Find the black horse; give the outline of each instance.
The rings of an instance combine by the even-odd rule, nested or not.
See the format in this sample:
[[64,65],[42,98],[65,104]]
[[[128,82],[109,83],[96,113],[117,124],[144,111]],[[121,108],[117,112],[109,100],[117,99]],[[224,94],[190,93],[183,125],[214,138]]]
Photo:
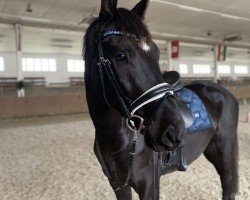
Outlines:
[[131,187],[135,190],[142,200],[159,199],[159,180],[161,175],[177,170],[182,170],[204,152],[205,156],[215,167],[221,179],[224,200],[235,199],[238,187],[237,161],[238,157],[237,135],[238,105],[234,97],[225,89],[214,83],[206,81],[199,81],[185,87],[195,92],[203,102],[211,119],[211,127],[202,131],[190,135],[186,135],[185,119],[180,101],[176,96],[172,87],[165,83],[159,67],[159,50],[152,40],[147,28],[142,22],[149,0],[141,0],[131,11],[121,8],[117,8],[117,0],[102,0],[99,18],[92,22],[85,35],[84,54],[86,68],[85,73],[86,92],[89,111],[96,130],[94,150],[103,170],[116,194],[117,199],[131,200]]

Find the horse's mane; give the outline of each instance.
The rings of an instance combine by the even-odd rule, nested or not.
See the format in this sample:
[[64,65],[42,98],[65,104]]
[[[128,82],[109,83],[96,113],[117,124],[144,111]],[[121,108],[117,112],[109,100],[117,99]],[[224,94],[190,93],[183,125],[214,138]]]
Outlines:
[[[146,26],[143,22],[141,18],[131,11],[128,10],[124,8],[118,8],[114,14],[113,18],[110,21],[105,23],[111,23],[115,25],[117,31],[121,31],[125,33],[135,34],[136,35],[138,39],[145,38],[149,38],[151,37],[148,30]],[[86,60],[86,56],[90,57],[92,53],[88,51],[94,47],[90,48],[89,47],[89,42],[94,41],[93,37],[97,37],[96,36],[97,29],[99,25],[99,18],[96,18],[90,25],[86,31],[85,38],[84,36],[84,41],[83,54]]]

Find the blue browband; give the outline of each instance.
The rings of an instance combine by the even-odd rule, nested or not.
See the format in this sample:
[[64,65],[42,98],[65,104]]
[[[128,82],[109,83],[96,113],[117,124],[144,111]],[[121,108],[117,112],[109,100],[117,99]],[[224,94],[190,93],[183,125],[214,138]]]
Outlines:
[[124,33],[120,31],[115,31],[109,30],[111,31],[107,31],[103,33],[102,38],[103,39],[109,36],[115,36],[113,35],[118,36],[125,36],[132,37],[136,39],[137,39],[137,36],[134,34]]

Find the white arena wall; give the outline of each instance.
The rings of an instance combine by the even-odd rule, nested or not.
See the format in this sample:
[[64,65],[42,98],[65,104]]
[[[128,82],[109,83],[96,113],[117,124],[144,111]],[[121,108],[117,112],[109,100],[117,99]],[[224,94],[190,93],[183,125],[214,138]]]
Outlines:
[[[70,59],[82,60],[81,55],[66,54],[54,53],[23,53],[22,56],[24,58],[52,58],[56,60],[56,68],[57,68],[55,72],[23,72],[23,77],[44,77],[46,81],[47,86],[52,85],[55,83],[68,83],[70,77],[83,77],[84,73],[82,72],[68,72],[67,65],[67,60]],[[212,58],[204,57],[182,57],[175,60],[171,60],[172,69],[180,72],[182,77],[214,77],[214,64]],[[219,77],[231,77],[235,79],[242,77],[250,77],[250,60],[230,59],[230,58],[225,62],[218,62],[218,65],[230,65],[230,73],[224,74],[219,74]],[[4,58],[4,71],[0,71],[0,77],[17,77],[16,61],[14,52],[0,52],[0,57]],[[195,74],[193,71],[193,64],[206,65],[210,65],[210,73],[204,74],[199,74],[201,73]],[[248,69],[248,73],[242,74],[235,74],[234,69],[234,65],[245,65]],[[163,71],[168,71],[168,60],[163,60],[166,56],[162,54],[162,58],[160,62],[162,72]],[[181,64],[186,64],[188,68],[188,73],[181,73],[179,66]]]
[[[215,72],[214,65],[213,61],[205,61],[197,59],[195,61],[191,60],[187,60],[183,59],[184,60],[177,59],[179,60],[173,60],[172,63],[173,70],[178,71],[180,72],[182,77],[213,77]],[[230,73],[219,73],[219,77],[230,77],[235,78],[246,77],[250,77],[250,61],[244,60],[246,61],[229,61],[231,60],[224,62],[218,62],[218,66],[221,65],[229,65],[230,67]],[[192,66],[195,64],[202,65],[210,65],[211,72],[207,74],[194,73]],[[234,71],[234,66],[237,65],[242,65],[247,66],[248,70],[248,73],[246,74],[236,74]],[[188,68],[188,73],[181,73],[180,70],[179,65],[182,64],[187,64]]]
[[[82,59],[80,55],[60,54],[52,54],[34,53],[36,54],[28,53],[23,53],[22,57],[25,58],[51,58],[56,59],[56,64],[57,70],[54,72],[23,72],[23,77],[45,77],[45,78],[47,85],[55,83],[68,83],[70,77],[82,77],[84,73],[80,72],[68,72],[67,67],[67,60],[69,59],[73,59],[80,60]],[[0,77],[16,77],[17,75],[16,62],[15,57],[15,53],[0,53],[0,57],[3,57],[4,61],[4,71],[0,71]]]

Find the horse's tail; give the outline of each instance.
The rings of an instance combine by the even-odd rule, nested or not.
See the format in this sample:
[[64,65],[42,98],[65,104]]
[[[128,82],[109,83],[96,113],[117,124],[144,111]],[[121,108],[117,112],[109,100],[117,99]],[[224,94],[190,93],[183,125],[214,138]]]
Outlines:
[[[237,100],[234,96],[233,94],[228,91],[226,93],[226,99],[227,101],[223,103],[226,103],[225,108],[229,108],[230,109],[225,109],[223,110],[227,113],[224,116],[227,118],[231,118],[230,122],[230,126],[229,130],[233,132],[232,133],[231,137],[233,137],[232,143],[231,156],[231,158],[232,156],[230,165],[231,173],[231,189],[234,194],[237,194],[239,189],[238,178],[238,140],[237,133],[239,114],[239,105]],[[228,116],[229,112],[231,115],[231,117]]]
[[239,158],[238,147],[238,143],[237,134],[236,134],[234,142],[232,157],[231,164],[231,170],[232,170],[231,174],[232,178],[232,182],[235,183],[231,186],[233,187],[232,190],[233,190],[235,194],[237,194],[239,190],[238,171],[238,162]]
[[[230,131],[232,131],[232,133],[231,137],[233,137],[232,143],[231,156],[231,158],[232,156],[230,165],[231,173],[231,189],[234,194],[237,194],[239,190],[238,175],[238,155],[239,157],[238,148],[238,140],[237,131],[238,127],[239,111],[239,106],[238,102],[234,96],[233,97],[232,93],[228,92],[227,95],[227,101],[224,103],[228,103],[226,107],[230,109],[230,111],[232,119],[230,122]],[[228,114],[229,114],[228,112],[225,116],[228,118],[229,117]],[[226,109],[224,109],[225,111],[226,113]]]

